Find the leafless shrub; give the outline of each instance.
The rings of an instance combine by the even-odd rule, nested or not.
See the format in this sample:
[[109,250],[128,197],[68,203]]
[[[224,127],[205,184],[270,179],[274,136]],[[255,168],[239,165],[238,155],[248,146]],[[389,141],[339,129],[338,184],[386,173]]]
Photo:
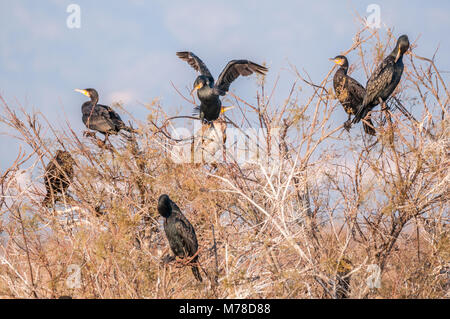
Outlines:
[[[200,131],[196,141],[183,141],[196,149],[211,151],[210,142],[214,142],[213,155],[219,150],[220,155],[215,162],[194,161],[180,164],[173,161],[182,142],[170,135],[169,129],[173,122],[156,101],[148,106],[149,114],[146,122],[136,121],[139,133],[130,138],[112,137],[114,148],[99,148],[95,141],[82,137],[67,124],[66,130],[58,131],[39,113],[32,114],[10,107],[3,98],[0,120],[9,127],[13,137],[29,148],[20,153],[12,167],[0,175],[0,296],[16,298],[55,298],[68,295],[77,298],[398,298],[444,298],[448,292],[448,278],[442,275],[449,261],[448,206],[449,192],[448,119],[449,92],[434,60],[416,56],[413,52],[408,56],[404,78],[390,101],[392,122],[387,122],[383,114],[373,110],[378,136],[370,139],[357,133],[359,127],[354,127],[351,136],[332,117],[342,109],[332,94],[331,83],[333,69],[318,83],[292,65],[291,70],[297,77],[283,105],[273,103],[277,84],[267,92],[265,79],[261,79],[256,101],[245,101],[231,93],[226,99],[236,106],[241,120],[236,124],[227,117],[216,128],[226,136]],[[200,246],[200,265],[207,278],[202,285],[193,280],[189,267],[181,268],[160,262],[169,252],[156,209],[156,200],[163,192],[171,195],[195,227]],[[44,167],[57,149],[69,150],[76,162],[74,180],[66,195],[51,209],[40,204],[45,194],[42,176]],[[353,46],[343,54],[357,53],[360,59],[357,63],[367,76],[392,42],[392,34],[386,36],[364,28],[356,34]],[[381,288],[368,286],[368,265],[377,265],[381,274]],[[235,151],[235,146],[251,145],[256,152],[243,163]],[[230,141],[229,131],[234,127],[248,142]],[[68,284],[76,273],[70,271],[80,268],[81,280],[77,286]],[[246,128],[258,129],[262,134],[252,136]]]

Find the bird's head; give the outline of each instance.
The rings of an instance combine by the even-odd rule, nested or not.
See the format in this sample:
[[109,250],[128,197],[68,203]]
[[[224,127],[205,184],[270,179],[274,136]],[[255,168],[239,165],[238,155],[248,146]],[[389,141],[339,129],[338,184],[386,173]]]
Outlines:
[[98,97],[98,93],[95,89],[89,88],[83,90],[79,89],[75,89],[75,91],[80,93],[88,97],[93,101],[98,101],[99,95]]
[[400,36],[397,42],[396,48],[395,48],[393,53],[395,54],[396,58],[395,57],[395,62],[397,62],[408,50],[410,46],[410,43],[407,35],[403,35],[401,36]]
[[69,152],[61,150],[58,150],[56,154],[56,157],[60,159],[63,162],[68,164],[72,164],[72,166],[75,162],[73,158]]
[[348,61],[346,57],[342,55],[339,55],[333,58],[328,59],[336,64],[344,68],[348,68]]
[[191,94],[191,95],[198,90],[202,89],[202,88],[207,86],[211,87],[213,83],[213,82],[208,76],[200,75],[200,77],[199,75],[194,83],[193,91],[192,89]]
[[166,218],[170,216],[172,209],[171,200],[168,195],[164,194],[160,196],[158,202],[158,211],[160,215]]

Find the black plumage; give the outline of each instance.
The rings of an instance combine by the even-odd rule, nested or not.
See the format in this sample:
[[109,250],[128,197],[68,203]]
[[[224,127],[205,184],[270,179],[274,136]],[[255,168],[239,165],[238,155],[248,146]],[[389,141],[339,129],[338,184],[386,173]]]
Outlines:
[[406,35],[402,35],[398,40],[395,48],[389,56],[385,58],[381,64],[374,71],[368,81],[366,87],[366,94],[362,104],[359,108],[357,113],[353,119],[353,123],[357,123],[362,119],[364,119],[371,110],[382,101],[384,103],[394,91],[399,83],[403,73],[404,67],[403,60],[403,56],[409,48],[409,40]]
[[[366,92],[363,86],[357,81],[347,74],[349,66],[348,60],[345,56],[339,55],[332,59],[331,60],[341,67],[336,72],[333,79],[333,84],[336,96],[339,101],[348,115],[348,121],[344,122],[344,126],[348,131],[351,127],[351,116],[356,114],[359,106],[362,104]],[[367,123],[363,123],[363,127],[366,134],[372,135],[376,135],[370,116],[366,119]]]
[[58,150],[54,158],[50,161],[46,167],[44,175],[44,182],[47,192],[42,204],[47,207],[51,202],[56,202],[56,195],[60,194],[65,194],[73,179],[74,170],[73,167],[75,163],[73,158],[70,153],[66,151]]
[[104,142],[108,141],[108,135],[117,135],[122,129],[133,134],[134,130],[126,125],[121,118],[111,107],[99,104],[98,105],[99,95],[95,89],[90,88],[84,90],[76,89],[75,91],[79,92],[89,97],[91,100],[82,104],[82,120],[88,129],[97,131],[106,136]]
[[200,116],[202,122],[206,121],[211,122],[217,120],[223,111],[220,96],[224,96],[229,90],[231,83],[240,76],[248,76],[254,73],[265,75],[268,70],[267,68],[247,60],[234,60],[229,62],[215,82],[213,77],[208,69],[201,59],[191,52],[178,52],[177,56],[181,59],[187,62],[198,72],[200,72],[200,76],[198,76],[194,84],[194,88],[191,93],[196,91],[201,104],[195,110]]
[[[164,223],[164,229],[171,249],[175,256],[185,258],[194,256],[198,250],[198,243],[194,228],[188,220],[182,213],[176,204],[170,199],[168,195],[161,195],[158,201],[158,213],[165,218]],[[192,265],[192,271],[196,279],[201,282],[202,280],[198,267],[196,265]],[[198,259],[198,255],[192,258],[191,263],[197,263]]]

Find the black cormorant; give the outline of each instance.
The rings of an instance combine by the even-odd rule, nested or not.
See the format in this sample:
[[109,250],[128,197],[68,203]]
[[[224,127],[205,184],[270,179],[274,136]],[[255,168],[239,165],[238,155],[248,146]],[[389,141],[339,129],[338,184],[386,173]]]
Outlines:
[[371,110],[382,101],[384,103],[390,96],[396,88],[401,78],[404,69],[403,56],[408,49],[410,44],[407,35],[402,35],[398,40],[395,48],[389,56],[384,59],[382,63],[378,66],[372,74],[366,85],[366,94],[362,104],[359,108],[357,113],[353,119],[353,123],[358,123],[362,118],[363,120]]
[[[355,115],[359,107],[362,103],[366,93],[364,87],[358,82],[347,74],[349,66],[348,60],[344,55],[340,55],[333,58],[329,59],[341,67],[336,72],[333,79],[333,84],[336,96],[339,101],[348,115],[348,120],[343,124],[348,132],[351,127],[351,115]],[[365,120],[369,123],[363,123],[363,127],[365,132],[370,135],[376,135],[371,119],[369,117]]]
[[105,137],[104,144],[108,139],[108,135],[117,135],[121,129],[131,133],[135,132],[131,127],[126,126],[120,117],[111,107],[98,104],[99,96],[96,90],[91,88],[82,90],[78,89],[74,90],[89,97],[92,100],[85,102],[82,106],[82,119],[87,128],[102,133]]
[[216,83],[210,72],[204,63],[196,55],[191,52],[177,52],[177,56],[181,59],[189,63],[196,71],[200,72],[200,76],[198,76],[194,84],[194,88],[191,93],[197,92],[198,97],[201,103],[195,110],[199,113],[202,124],[205,120],[211,122],[217,120],[223,110],[222,109],[221,101],[219,97],[226,95],[230,87],[230,84],[240,76],[248,76],[254,73],[265,75],[268,70],[267,68],[247,60],[234,60],[229,62],[220,75]]
[[66,151],[58,150],[55,156],[48,164],[45,170],[44,177],[44,182],[47,192],[44,200],[42,204],[47,207],[52,201],[56,201],[55,198],[58,193],[64,194],[72,181],[74,172],[73,165],[74,167],[75,162],[70,153]]
[[[169,197],[170,196],[164,194],[159,197],[158,204],[158,213],[165,218],[164,223],[164,229],[171,249],[175,256],[183,258],[194,256],[198,250],[198,244],[194,228],[188,220],[182,213],[178,207]],[[192,265],[192,271],[196,279],[201,282],[202,280],[198,267],[196,265]],[[195,256],[191,262],[196,263],[199,256]]]

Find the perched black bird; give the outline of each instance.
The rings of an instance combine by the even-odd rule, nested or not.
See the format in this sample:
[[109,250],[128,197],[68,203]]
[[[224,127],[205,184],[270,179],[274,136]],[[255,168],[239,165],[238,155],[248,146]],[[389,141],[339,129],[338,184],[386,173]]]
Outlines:
[[50,161],[45,170],[44,177],[44,182],[47,192],[42,204],[47,207],[52,201],[56,201],[55,198],[58,193],[65,194],[65,193],[73,179],[74,170],[73,167],[75,162],[71,155],[66,151],[58,150],[54,158]]
[[85,102],[82,106],[82,119],[87,128],[99,132],[105,136],[105,144],[109,135],[114,135],[118,134],[120,130],[124,130],[133,133],[133,129],[125,125],[125,124],[120,117],[111,107],[98,104],[99,98],[97,91],[94,89],[91,88],[83,90],[77,89],[74,90],[89,97],[92,100]]
[[[333,82],[335,93],[339,101],[348,115],[348,121],[344,122],[344,126],[348,132],[351,127],[351,115],[355,115],[359,107],[362,103],[366,92],[363,86],[353,78],[347,75],[349,66],[348,59],[344,56],[340,55],[333,58],[329,59],[341,67],[336,72],[333,79]],[[363,123],[363,127],[365,132],[370,135],[376,135],[370,116],[365,120],[369,123]]]
[[[194,228],[193,227],[188,220],[181,212],[177,205],[170,199],[168,195],[161,195],[158,202],[158,213],[165,218],[164,223],[164,229],[171,249],[175,256],[185,258],[194,256],[198,250],[198,244]],[[192,271],[196,279],[201,282],[202,280],[198,267],[194,265],[192,266]],[[196,263],[198,259],[198,255],[192,259],[192,263]]]
[[409,40],[406,35],[402,35],[398,40],[395,48],[390,55],[383,60],[383,61],[375,70],[368,81],[366,87],[366,94],[362,104],[359,108],[353,120],[353,123],[357,123],[361,120],[365,118],[368,113],[377,105],[382,101],[384,103],[394,91],[399,83],[404,69],[403,56],[409,48]]
[[177,56],[181,59],[189,63],[196,71],[200,72],[200,76],[198,76],[194,84],[194,88],[191,93],[197,92],[201,105],[194,110],[199,113],[202,124],[205,120],[211,122],[217,120],[221,113],[223,112],[227,110],[222,108],[220,97],[226,95],[232,82],[237,79],[240,75],[244,76],[248,76],[254,73],[265,75],[268,70],[267,68],[247,60],[234,60],[229,62],[220,75],[216,83],[210,72],[204,63],[194,54],[190,52],[177,52]]

